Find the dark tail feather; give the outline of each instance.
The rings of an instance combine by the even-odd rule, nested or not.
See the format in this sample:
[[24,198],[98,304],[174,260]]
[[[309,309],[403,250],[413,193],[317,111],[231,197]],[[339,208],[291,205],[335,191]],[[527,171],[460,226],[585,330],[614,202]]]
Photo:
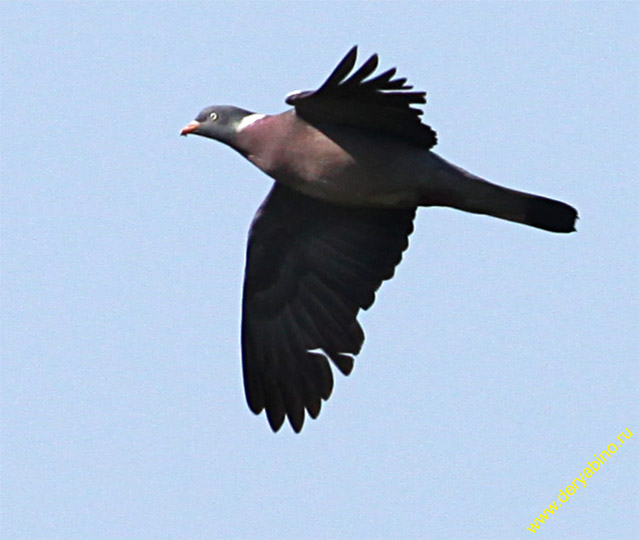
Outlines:
[[525,224],[552,232],[563,233],[569,233],[575,231],[575,223],[578,216],[576,209],[565,203],[539,196],[532,196],[528,202],[526,211]]
[[578,217],[577,210],[568,204],[541,196],[515,190],[494,184],[472,174],[444,160],[433,152],[429,154],[433,164],[433,171],[426,184],[427,190],[423,199],[420,203],[423,206],[444,206],[456,208],[468,212],[488,215],[557,233],[569,233],[575,231],[575,222]]

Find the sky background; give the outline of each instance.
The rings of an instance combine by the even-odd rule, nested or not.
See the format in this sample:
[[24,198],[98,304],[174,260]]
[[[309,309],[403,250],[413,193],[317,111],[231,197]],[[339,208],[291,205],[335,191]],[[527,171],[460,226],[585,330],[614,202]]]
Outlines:
[[[535,535],[547,539],[636,539],[639,535],[638,307],[639,31],[637,2],[366,2],[2,2],[1,8],[1,477],[0,535],[3,539],[432,539],[533,537],[526,527],[625,428],[634,435]],[[382,68],[396,67],[416,88],[429,91],[425,118],[440,134],[436,153],[486,179],[570,202],[580,210],[577,234],[559,235],[448,209],[421,209],[408,251],[393,280],[383,285],[374,308],[360,316],[368,338],[350,377],[336,375],[335,393],[298,436],[286,424],[277,435],[246,407],[241,380],[239,326],[246,233],[253,215],[272,181],[227,147],[200,137],[179,138],[178,130],[208,104],[234,104],[257,112],[280,113],[286,92],[317,87],[354,43],[364,56],[378,52]]]

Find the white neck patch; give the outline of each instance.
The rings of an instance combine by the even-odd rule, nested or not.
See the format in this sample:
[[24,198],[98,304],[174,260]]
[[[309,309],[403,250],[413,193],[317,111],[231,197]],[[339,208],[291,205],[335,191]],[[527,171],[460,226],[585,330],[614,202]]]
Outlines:
[[265,117],[267,115],[258,113],[254,113],[246,116],[238,124],[236,130],[238,132],[243,130],[257,121]]

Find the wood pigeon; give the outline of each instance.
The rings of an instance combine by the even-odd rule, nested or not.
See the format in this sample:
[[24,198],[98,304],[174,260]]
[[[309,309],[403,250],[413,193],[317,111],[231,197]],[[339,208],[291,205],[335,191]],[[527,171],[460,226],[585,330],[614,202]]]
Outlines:
[[323,400],[328,400],[334,385],[329,359],[345,376],[353,370],[354,358],[360,351],[365,337],[357,318],[360,309],[369,309],[382,282],[391,278],[407,247],[417,206],[444,206],[491,216],[559,233],[573,232],[578,211],[564,203],[492,184],[442,159],[430,150],[437,143],[436,133],[419,119],[423,112],[413,105],[426,103],[425,92],[412,91],[405,78],[395,78],[396,68],[371,77],[379,62],[374,54],[354,72],[358,48],[353,46],[318,90],[290,93],[285,100],[293,108],[276,115],[258,114],[232,106],[209,106],[181,130],[181,135],[196,134],[228,144],[276,181],[256,214],[249,231],[242,309],[241,345],[245,395],[250,409],[257,415],[264,409],[272,431],[278,431],[286,416],[295,432],[301,431],[306,413],[316,419]]

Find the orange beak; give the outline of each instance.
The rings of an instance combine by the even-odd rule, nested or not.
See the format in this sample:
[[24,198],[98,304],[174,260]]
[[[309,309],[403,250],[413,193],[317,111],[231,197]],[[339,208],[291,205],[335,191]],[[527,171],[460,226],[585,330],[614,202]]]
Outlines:
[[197,121],[193,121],[184,126],[180,132],[180,135],[185,136],[188,134],[192,133],[199,128],[201,124]]

